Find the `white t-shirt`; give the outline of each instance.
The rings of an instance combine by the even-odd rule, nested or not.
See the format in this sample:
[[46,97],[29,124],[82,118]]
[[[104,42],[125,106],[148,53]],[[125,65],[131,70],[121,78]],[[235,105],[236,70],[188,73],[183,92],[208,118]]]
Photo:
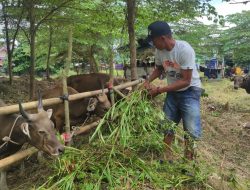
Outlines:
[[[173,67],[169,67],[165,70],[168,84],[172,84],[173,83],[181,78],[180,70],[182,69],[183,70],[192,69],[192,76],[190,86],[193,86],[201,88],[201,83],[198,71],[195,62],[195,53],[193,49],[190,44],[184,41],[176,40],[176,42],[174,48],[170,51],[165,50],[160,50],[156,49],[155,57],[155,61],[156,65],[162,65],[165,60],[168,60],[175,63]],[[177,91],[182,91],[187,89],[189,86],[179,90]]]

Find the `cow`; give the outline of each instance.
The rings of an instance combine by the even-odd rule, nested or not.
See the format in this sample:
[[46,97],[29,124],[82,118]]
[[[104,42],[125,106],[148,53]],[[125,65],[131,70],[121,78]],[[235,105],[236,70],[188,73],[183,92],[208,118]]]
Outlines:
[[[73,88],[79,92],[84,92],[98,90],[102,88],[101,84],[105,84],[105,87],[108,87],[108,82],[110,81],[110,77],[108,74],[100,73],[90,73],[92,74],[87,74],[73,75],[67,78],[67,85]],[[115,86],[125,82],[127,82],[127,80],[123,78],[114,78],[113,85]],[[127,89],[125,89],[120,91],[126,95],[130,91]]]
[[234,76],[234,89],[242,88],[245,89],[248,94],[250,94],[250,76],[248,75],[244,76]]
[[[85,98],[77,100],[71,101],[69,103],[69,111],[71,123],[69,124],[74,125],[82,123],[86,119],[88,111],[91,110],[91,112],[96,114],[97,116],[102,117],[103,117],[105,113],[106,113],[111,106],[111,104],[107,97],[105,93],[103,93],[91,98]],[[52,121],[54,121],[56,129],[61,133],[65,131],[63,130],[65,118],[64,104],[58,104],[56,105],[48,106],[48,108],[52,108],[54,111],[52,117]],[[62,86],[58,85],[50,89],[46,89],[48,90],[43,91],[43,99],[58,97],[63,96],[63,90]],[[68,94],[71,95],[76,94],[79,92],[73,88],[68,86],[67,88],[68,90]]]
[[[64,151],[64,146],[60,143],[56,137],[55,132],[54,125],[50,118],[52,114],[52,110],[50,109],[46,111],[43,109],[41,97],[40,99],[39,97],[37,113],[33,114],[26,113],[23,108],[21,103],[19,103],[19,111],[21,115],[15,114],[4,115],[0,115],[0,126],[1,130],[0,137],[0,159],[4,158],[16,152],[21,149],[22,145],[26,142],[34,146],[40,150],[50,155],[55,157]],[[6,170],[2,170],[1,175],[0,190],[4,190],[8,189],[6,181]],[[0,103],[0,107],[5,106],[4,102],[1,99]]]

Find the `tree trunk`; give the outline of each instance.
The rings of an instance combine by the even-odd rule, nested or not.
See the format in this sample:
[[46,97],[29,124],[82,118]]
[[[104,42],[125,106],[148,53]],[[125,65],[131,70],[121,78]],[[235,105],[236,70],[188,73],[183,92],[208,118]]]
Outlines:
[[129,38],[130,56],[131,75],[131,80],[135,80],[139,77],[137,75],[136,58],[136,51],[135,34],[134,27],[135,19],[135,15],[136,1],[134,0],[127,0],[127,4],[128,22],[128,26]]
[[33,0],[32,2],[31,0],[29,6],[29,10],[30,28],[30,62],[30,94],[30,99],[33,99],[34,95],[35,87],[35,34],[36,36],[35,21],[34,4]]
[[13,81],[12,66],[12,54],[10,46],[10,40],[9,35],[8,22],[6,13],[5,9],[5,5],[6,4],[2,3],[2,9],[4,21],[5,34],[6,40],[7,51],[8,61],[8,66],[9,82],[11,86]]
[[49,26],[49,40],[48,53],[47,57],[46,72],[46,77],[48,81],[50,78],[50,72],[49,68],[50,64],[50,57],[52,44],[52,40],[53,30],[51,26]]
[[98,73],[99,69],[98,70],[98,66],[95,60],[94,53],[94,45],[91,45],[89,51],[89,59],[90,69],[90,73]]

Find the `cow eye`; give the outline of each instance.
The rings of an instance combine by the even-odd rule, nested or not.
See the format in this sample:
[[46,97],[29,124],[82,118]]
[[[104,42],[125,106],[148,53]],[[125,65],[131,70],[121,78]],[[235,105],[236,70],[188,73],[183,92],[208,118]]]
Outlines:
[[46,134],[45,131],[41,130],[40,130],[37,132],[41,135],[45,135]]

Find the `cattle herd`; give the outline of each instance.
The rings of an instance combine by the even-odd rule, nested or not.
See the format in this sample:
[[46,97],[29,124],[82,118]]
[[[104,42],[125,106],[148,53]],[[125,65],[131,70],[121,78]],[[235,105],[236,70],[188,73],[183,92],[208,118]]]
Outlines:
[[[0,138],[0,159],[4,158],[20,150],[24,143],[28,143],[34,146],[38,149],[52,156],[57,156],[64,151],[64,146],[56,139],[56,130],[61,134],[64,130],[64,119],[65,121],[64,104],[59,104],[44,107],[47,111],[44,110],[42,103],[42,99],[58,97],[63,96],[63,89],[61,85],[57,85],[50,89],[46,89],[42,91],[43,95],[39,95],[38,100],[38,106],[37,110],[31,110],[29,113],[24,110],[21,103],[19,103],[19,114],[0,115],[0,125],[1,129]],[[71,125],[81,124],[86,118],[88,113],[93,113],[100,117],[104,115],[111,106],[110,97],[103,93],[94,97],[90,97],[72,101],[69,102],[69,112],[71,120]],[[69,95],[76,94],[82,92],[92,91],[102,89],[107,86],[110,79],[109,75],[101,73],[94,74],[85,74],[67,77],[68,91]],[[1,173],[0,186],[0,190],[7,190],[8,188],[6,181],[6,170],[2,170]],[[114,78],[113,85],[117,85],[126,81],[120,78]],[[0,107],[7,105],[0,99]],[[127,89],[122,92],[127,94]]]

